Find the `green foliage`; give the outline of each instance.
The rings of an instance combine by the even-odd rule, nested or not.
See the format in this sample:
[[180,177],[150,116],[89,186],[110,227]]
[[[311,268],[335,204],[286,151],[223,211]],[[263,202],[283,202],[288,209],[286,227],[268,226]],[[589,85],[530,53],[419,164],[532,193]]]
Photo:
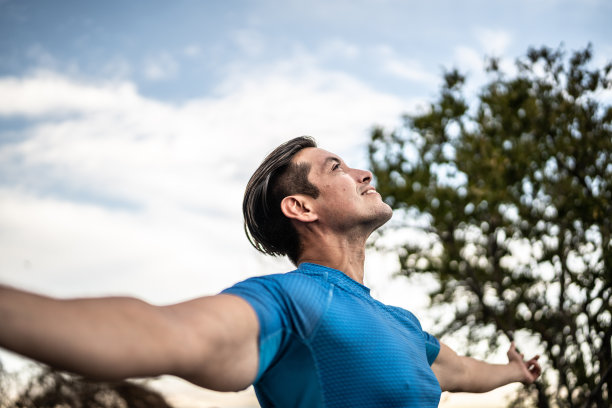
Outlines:
[[[590,46],[566,58],[562,49],[530,49],[525,57],[516,62],[517,72],[511,76],[501,71],[497,60],[490,60],[487,70],[490,79],[477,96],[469,100],[463,94],[465,77],[455,70],[446,73],[438,99],[423,114],[407,115],[403,127],[392,132],[374,129],[369,146],[369,157],[379,192],[398,213],[415,214],[426,223],[419,228],[426,239],[410,240],[398,248],[402,275],[433,274],[440,287],[430,294],[433,306],[451,307],[455,316],[441,323],[440,335],[465,330],[470,338],[478,340],[484,327],[506,333],[523,329],[542,343],[548,363],[546,375],[538,384],[524,391],[521,398],[540,407],[609,407],[612,403],[612,241],[612,107],[601,102],[601,93],[612,88],[612,65],[592,69]],[[485,339],[492,349],[498,345],[499,335]]]

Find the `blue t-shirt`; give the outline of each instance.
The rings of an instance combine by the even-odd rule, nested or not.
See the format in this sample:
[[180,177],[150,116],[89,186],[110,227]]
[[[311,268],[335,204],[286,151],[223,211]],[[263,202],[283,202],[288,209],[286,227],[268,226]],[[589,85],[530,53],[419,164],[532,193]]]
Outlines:
[[439,384],[430,367],[439,352],[440,345],[437,339],[423,331],[417,318],[411,313],[403,309],[386,305],[372,298],[369,289],[350,278],[341,271],[313,264],[303,263],[293,272],[250,278],[222,292],[243,297],[254,309],[259,319],[259,369],[254,385],[261,407],[438,407],[441,391]]

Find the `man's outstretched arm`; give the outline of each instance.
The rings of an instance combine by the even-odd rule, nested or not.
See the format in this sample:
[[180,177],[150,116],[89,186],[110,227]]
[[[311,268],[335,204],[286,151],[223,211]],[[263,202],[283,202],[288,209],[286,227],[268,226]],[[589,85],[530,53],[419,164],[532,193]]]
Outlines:
[[457,355],[454,351],[444,344],[440,343],[441,347],[438,356],[432,365],[432,369],[438,380],[443,391],[462,392],[486,392],[513,382],[521,382],[525,384],[529,384],[535,381],[541,373],[541,367],[537,361],[540,356],[536,356],[527,361],[523,361],[523,355],[517,352],[513,342],[507,353],[509,361],[507,364],[491,364],[468,357]]
[[56,367],[94,378],[110,380],[167,374],[179,376],[203,387],[223,391],[244,389],[255,380],[258,362],[258,321],[254,311],[245,300],[231,295],[220,295],[201,298],[169,306],[155,306],[136,299],[119,297],[59,300],[6,287],[0,285],[0,346]]

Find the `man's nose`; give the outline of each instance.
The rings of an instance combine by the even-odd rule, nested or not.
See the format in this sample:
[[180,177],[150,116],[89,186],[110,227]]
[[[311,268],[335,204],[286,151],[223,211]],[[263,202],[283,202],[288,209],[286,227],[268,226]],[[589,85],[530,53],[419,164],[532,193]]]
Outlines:
[[367,184],[371,182],[373,177],[373,175],[370,171],[366,170],[363,170],[355,169],[356,175],[357,180],[361,183],[363,183]]

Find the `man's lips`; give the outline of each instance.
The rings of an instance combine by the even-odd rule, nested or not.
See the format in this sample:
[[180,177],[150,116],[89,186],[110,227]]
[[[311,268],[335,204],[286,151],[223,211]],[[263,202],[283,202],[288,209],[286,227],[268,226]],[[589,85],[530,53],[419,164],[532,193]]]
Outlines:
[[363,195],[374,194],[378,194],[378,193],[374,187],[368,187],[360,194]]

